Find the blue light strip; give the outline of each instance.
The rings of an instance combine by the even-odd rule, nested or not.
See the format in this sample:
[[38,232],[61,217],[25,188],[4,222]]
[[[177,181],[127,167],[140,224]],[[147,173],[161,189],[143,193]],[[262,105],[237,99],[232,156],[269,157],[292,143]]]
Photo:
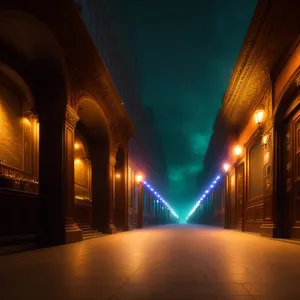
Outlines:
[[213,182],[209,185],[208,189],[206,189],[201,198],[197,202],[186,218],[187,221],[188,219],[196,210],[204,199],[208,196],[209,192],[213,189],[215,185],[219,180],[221,178],[220,175],[218,175]]
[[169,211],[170,209],[170,211],[174,217],[178,219],[179,218],[178,216],[168,203],[153,189],[153,187],[145,181],[144,180],[143,184],[145,188],[149,188],[148,189],[153,195],[156,199],[157,204],[158,203],[161,202]]

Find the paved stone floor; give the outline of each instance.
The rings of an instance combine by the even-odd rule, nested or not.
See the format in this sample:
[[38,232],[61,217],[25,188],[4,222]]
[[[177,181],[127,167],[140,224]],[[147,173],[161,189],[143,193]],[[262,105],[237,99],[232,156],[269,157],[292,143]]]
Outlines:
[[140,230],[102,237],[73,244],[0,257],[0,299],[6,300],[15,299],[92,300],[96,299],[127,300],[154,300],[158,299],[175,300],[203,299],[212,300],[285,300],[300,299],[300,245],[276,241],[249,234],[207,227],[185,226],[166,226]]

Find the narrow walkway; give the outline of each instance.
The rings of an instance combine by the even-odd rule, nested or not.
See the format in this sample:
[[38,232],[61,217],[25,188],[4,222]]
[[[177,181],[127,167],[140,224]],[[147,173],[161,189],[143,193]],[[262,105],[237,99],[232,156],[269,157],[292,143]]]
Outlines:
[[68,300],[100,300],[104,299],[117,300],[154,300],[158,299],[171,300],[205,300],[285,300],[300,299],[300,246],[242,233],[207,227],[185,226],[166,226],[123,233],[94,239],[74,244],[0,257],[0,298],[4,300],[26,299],[51,300],[61,299]]

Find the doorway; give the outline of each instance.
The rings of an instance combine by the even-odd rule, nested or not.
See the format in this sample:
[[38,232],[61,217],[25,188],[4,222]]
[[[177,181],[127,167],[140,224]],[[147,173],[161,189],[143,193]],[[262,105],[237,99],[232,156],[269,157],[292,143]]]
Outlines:
[[74,149],[74,180],[75,202],[75,218],[77,223],[81,230],[86,231],[92,229],[92,210],[91,187],[91,162],[89,158],[86,144],[84,140],[76,129]]

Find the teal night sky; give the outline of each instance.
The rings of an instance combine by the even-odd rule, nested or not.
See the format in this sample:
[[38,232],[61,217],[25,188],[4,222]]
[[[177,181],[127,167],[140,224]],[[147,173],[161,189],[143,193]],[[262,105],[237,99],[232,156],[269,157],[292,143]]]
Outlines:
[[202,167],[202,162],[212,130],[212,126],[228,83],[256,4],[257,0],[215,0],[205,1],[187,0],[183,1],[173,0],[121,0],[118,7],[117,0],[111,10],[111,14],[115,22],[115,27],[121,47],[127,55],[128,62],[135,56],[141,71],[141,80],[140,87],[143,104],[153,107],[157,127],[161,136],[169,170],[169,203],[183,220],[196,202],[200,186],[197,186],[197,176]]

